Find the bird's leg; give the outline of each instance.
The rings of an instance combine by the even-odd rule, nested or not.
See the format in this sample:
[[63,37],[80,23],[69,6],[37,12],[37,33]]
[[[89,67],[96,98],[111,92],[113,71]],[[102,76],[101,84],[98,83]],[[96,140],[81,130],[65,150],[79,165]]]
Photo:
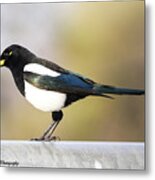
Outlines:
[[57,111],[59,112],[54,111],[56,112],[52,112],[53,123],[52,121],[52,123],[40,138],[35,138],[30,140],[42,141],[44,140],[46,141],[47,139],[47,141],[59,139],[60,138],[58,138],[54,136],[52,138],[52,135],[56,128],[63,116],[63,115],[62,111]]
[[52,129],[51,130],[51,131],[47,137],[46,139],[49,141],[52,140],[59,140],[61,139],[57,136],[52,136],[52,135],[54,132],[60,121],[56,121]]
[[55,136],[52,136],[52,135],[54,132],[56,128],[60,122],[63,116],[63,115],[62,111],[57,111],[59,112],[54,111],[56,112],[52,112],[52,117],[55,123],[51,129],[50,128],[50,133],[48,133],[48,135],[46,139],[50,141],[51,140],[55,140],[59,139],[60,141],[60,138]]
[[55,124],[56,122],[54,120],[54,123],[53,121],[44,133],[40,138],[34,138],[30,140],[42,141],[40,140],[45,140],[46,135],[47,135]]

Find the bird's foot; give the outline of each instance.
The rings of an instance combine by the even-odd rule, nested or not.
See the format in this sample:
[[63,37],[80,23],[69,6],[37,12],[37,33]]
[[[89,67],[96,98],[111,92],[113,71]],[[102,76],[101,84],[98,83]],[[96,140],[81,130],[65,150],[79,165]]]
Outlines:
[[60,141],[61,140],[59,136],[49,136],[44,140],[47,141]]
[[45,140],[44,137],[39,137],[41,138],[35,138],[29,139],[32,141],[44,141]]
[[53,136],[51,137],[49,136],[47,137],[33,138],[32,137],[31,141],[60,141],[61,140],[59,136]]

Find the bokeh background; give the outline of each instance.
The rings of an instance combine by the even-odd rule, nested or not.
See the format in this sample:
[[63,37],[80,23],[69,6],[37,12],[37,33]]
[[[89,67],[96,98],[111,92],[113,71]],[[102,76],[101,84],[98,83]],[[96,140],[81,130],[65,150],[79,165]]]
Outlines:
[[[122,1],[120,2],[104,2],[60,3],[21,4],[1,4],[1,52],[8,46],[14,43],[22,45],[26,47],[39,56],[50,60],[68,69],[81,74],[103,84],[144,89],[144,1]],[[64,109],[64,117],[54,134],[58,136],[63,140],[104,141],[144,141],[144,96],[112,96],[116,99],[112,100],[100,97],[89,97],[83,100],[79,101]],[[29,139],[33,137],[39,137],[51,122],[51,118],[50,113],[45,113],[38,110],[33,107],[21,96],[16,87],[10,72],[5,68],[1,68],[1,138],[12,140]]]

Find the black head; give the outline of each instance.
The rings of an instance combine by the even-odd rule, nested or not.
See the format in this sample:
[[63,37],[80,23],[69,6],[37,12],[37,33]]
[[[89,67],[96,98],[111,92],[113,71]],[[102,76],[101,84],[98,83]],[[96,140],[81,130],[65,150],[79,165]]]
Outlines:
[[0,57],[0,67],[5,66],[11,69],[14,67],[19,66],[23,66],[28,63],[31,62],[32,58],[36,56],[27,49],[19,45],[15,45],[15,44],[10,46],[5,49]]

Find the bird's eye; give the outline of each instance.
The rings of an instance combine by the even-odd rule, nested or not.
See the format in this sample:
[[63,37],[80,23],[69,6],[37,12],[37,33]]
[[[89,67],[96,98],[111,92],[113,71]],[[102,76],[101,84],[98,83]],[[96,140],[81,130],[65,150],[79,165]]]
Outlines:
[[13,53],[11,50],[8,55],[11,56]]
[[8,57],[12,56],[13,52],[11,51],[7,52],[4,52],[4,56],[7,57]]

